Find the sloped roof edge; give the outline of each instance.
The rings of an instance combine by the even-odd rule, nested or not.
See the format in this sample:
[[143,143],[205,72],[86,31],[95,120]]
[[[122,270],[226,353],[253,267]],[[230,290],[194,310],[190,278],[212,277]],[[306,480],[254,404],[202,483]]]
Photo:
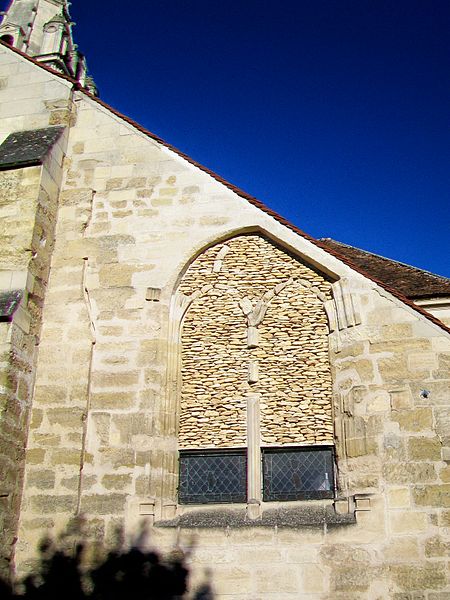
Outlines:
[[261,210],[292,231],[326,252],[366,278],[372,281],[406,305],[446,332],[450,334],[450,328],[441,321],[392,287],[368,273],[346,257],[315,238],[304,232],[259,200],[238,187],[232,184],[213,171],[209,169],[141,125],[112,107],[102,100],[92,94],[77,81],[70,77],[55,70],[48,66],[37,61],[16,48],[12,47],[0,40],[0,44],[38,67],[61,79],[71,83],[74,89],[82,93],[94,102],[100,105],[108,111],[151,139],[164,146],[226,187]]
[[450,297],[450,278],[444,277],[405,263],[329,238],[322,238],[320,241],[330,248],[344,255],[354,263],[373,276],[396,288],[402,294],[414,301],[425,299],[443,297]]

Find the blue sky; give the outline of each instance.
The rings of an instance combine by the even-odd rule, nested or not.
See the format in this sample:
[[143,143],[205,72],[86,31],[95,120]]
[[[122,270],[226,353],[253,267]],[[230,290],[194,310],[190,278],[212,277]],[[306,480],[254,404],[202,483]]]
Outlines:
[[73,33],[98,85],[102,99],[262,201],[315,237],[330,237],[450,277],[450,3],[445,0],[277,0],[134,0],[128,4],[103,0],[74,0],[71,10],[76,26]]

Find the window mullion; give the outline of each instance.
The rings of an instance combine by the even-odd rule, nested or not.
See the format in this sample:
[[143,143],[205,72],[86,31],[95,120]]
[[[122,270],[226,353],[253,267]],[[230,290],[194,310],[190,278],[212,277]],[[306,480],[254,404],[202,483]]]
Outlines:
[[247,490],[248,514],[250,518],[258,518],[260,515],[260,509],[262,498],[261,452],[260,404],[260,394],[253,393],[247,395]]

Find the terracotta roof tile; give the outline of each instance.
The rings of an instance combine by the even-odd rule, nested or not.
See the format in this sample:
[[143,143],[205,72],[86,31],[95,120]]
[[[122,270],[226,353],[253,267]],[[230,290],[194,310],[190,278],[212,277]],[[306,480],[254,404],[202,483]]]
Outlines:
[[329,238],[319,240],[326,246],[346,257],[366,272],[381,281],[397,290],[409,299],[422,299],[436,297],[450,296],[450,279],[420,269],[340,242]]

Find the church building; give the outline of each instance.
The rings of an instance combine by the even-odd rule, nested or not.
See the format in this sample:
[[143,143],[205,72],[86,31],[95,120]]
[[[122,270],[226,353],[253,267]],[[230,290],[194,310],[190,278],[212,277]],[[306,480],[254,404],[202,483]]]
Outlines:
[[67,0],[13,0],[0,25],[0,490],[1,567],[3,574],[26,572],[44,535],[58,535],[74,517],[83,515],[90,539],[108,543],[120,525],[131,535],[145,520],[151,528],[151,539],[162,552],[196,542],[190,565],[192,590],[209,573],[216,600],[450,600],[450,280],[330,239],[314,239],[259,202],[99,99],[84,58],[74,43]]

